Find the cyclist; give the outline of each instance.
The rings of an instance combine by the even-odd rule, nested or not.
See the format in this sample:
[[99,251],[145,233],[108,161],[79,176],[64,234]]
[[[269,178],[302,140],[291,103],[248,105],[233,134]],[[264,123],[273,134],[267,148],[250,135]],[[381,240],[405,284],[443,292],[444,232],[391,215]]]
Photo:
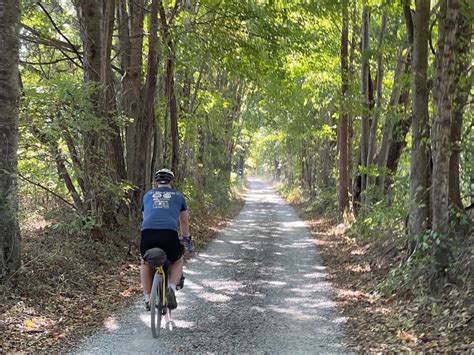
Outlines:
[[170,263],[170,270],[167,296],[168,306],[171,309],[177,308],[177,304],[175,294],[176,286],[179,282],[182,274],[183,264],[183,247],[178,237],[178,224],[183,238],[189,238],[189,215],[185,199],[181,193],[173,189],[170,184],[174,177],[174,173],[168,169],[159,169],[154,175],[156,186],[145,193],[142,204],[143,220],[141,227],[141,234],[140,251],[142,256],[140,273],[144,296],[146,309],[150,310],[149,300],[154,271],[151,267],[144,262],[143,257],[146,251],[152,248],[157,247],[164,250]]

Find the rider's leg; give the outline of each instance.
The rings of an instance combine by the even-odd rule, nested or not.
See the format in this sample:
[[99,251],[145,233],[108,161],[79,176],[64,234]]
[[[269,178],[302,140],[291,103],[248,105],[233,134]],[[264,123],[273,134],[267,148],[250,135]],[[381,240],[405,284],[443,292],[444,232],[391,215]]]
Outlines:
[[183,267],[183,257],[181,257],[176,261],[170,264],[170,283],[176,286],[179,282],[181,278]]
[[153,269],[144,262],[144,260],[141,260],[141,264],[140,273],[142,287],[145,295],[149,295],[151,291],[151,288],[153,280]]

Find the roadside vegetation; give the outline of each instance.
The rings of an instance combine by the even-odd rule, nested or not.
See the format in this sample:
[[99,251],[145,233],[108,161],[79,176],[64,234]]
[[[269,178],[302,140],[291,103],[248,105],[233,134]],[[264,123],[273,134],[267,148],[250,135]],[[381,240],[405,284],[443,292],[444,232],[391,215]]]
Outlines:
[[449,270],[456,277],[446,281],[442,289],[433,293],[430,277],[431,259],[421,253],[411,256],[407,254],[406,209],[403,205],[390,207],[386,205],[378,206],[357,220],[341,222],[334,193],[322,193],[323,198],[310,199],[298,188],[288,190],[285,183],[278,183],[279,191],[296,210],[312,231],[315,244],[320,250],[339,305],[345,320],[344,327],[348,335],[347,341],[350,348],[358,352],[468,352],[473,350],[472,327],[472,265],[472,236],[455,242],[452,247],[456,257]]

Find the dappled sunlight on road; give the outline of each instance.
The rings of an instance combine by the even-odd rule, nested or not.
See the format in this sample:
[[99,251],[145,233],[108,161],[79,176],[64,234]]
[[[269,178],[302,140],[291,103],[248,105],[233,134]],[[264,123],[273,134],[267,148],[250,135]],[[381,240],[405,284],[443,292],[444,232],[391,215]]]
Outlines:
[[[187,344],[186,351],[213,349],[237,341],[241,352],[263,351],[272,353],[316,350],[335,352],[342,351],[339,335],[339,325],[343,320],[336,311],[329,285],[317,249],[305,223],[300,220],[293,209],[277,196],[269,185],[253,180],[246,198],[246,203],[239,216],[232,221],[207,248],[190,259],[185,267],[185,288],[177,293],[178,309],[172,312],[172,319],[175,325],[174,330],[163,329],[160,344],[165,352],[174,352],[176,344]],[[135,325],[134,331],[144,337],[150,338],[149,314],[141,309],[131,316],[139,319],[139,325]],[[216,330],[223,339],[213,337]],[[110,322],[110,329],[117,326],[115,322]]]
[[[294,211],[268,188],[260,188],[248,194],[247,203],[240,216],[227,227],[217,242],[205,252],[196,256],[189,265],[190,271],[186,294],[179,298],[184,304],[193,299],[203,299],[210,314],[231,312],[237,308],[243,319],[254,318],[262,318],[262,322],[270,323],[274,325],[279,322],[292,324],[292,329],[298,329],[298,324],[303,327],[317,325],[321,332],[333,333],[332,324],[339,323],[344,318],[333,316],[335,303],[328,298],[327,291],[329,284],[326,279],[325,267],[320,265],[318,253],[305,223],[297,218]],[[198,272],[199,278],[194,278],[196,268],[200,269],[206,266],[212,267],[207,276],[205,272]]]
[[104,326],[107,330],[112,331],[119,329],[119,324],[116,318],[117,317],[108,317],[104,322]]

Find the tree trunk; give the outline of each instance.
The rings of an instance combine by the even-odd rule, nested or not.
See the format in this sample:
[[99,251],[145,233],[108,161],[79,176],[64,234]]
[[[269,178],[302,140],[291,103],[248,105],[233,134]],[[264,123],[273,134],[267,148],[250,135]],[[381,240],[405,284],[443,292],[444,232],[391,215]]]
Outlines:
[[[154,114],[155,97],[157,80],[158,64],[158,0],[152,0],[151,7],[148,32],[149,36],[147,72],[146,80],[141,99],[142,104],[140,114],[136,124],[136,133],[139,138],[135,146],[136,147],[134,167],[138,170],[135,174],[136,181],[143,181],[141,189],[138,191],[144,192],[151,183],[150,177],[152,176],[151,153],[154,122],[155,121]],[[141,201],[141,192],[135,201],[137,204]]]
[[[337,152],[338,140],[331,137],[324,137],[322,142],[321,151],[321,171],[322,181],[325,188],[335,187],[335,192],[337,189],[332,173],[336,163]],[[324,117],[324,121],[327,126],[332,127],[336,125],[336,123],[332,117],[332,112],[327,112]],[[309,150],[308,152],[310,157],[314,156]]]
[[76,176],[77,182],[82,192],[82,195],[85,196],[85,192],[86,190],[84,181],[82,177],[83,168],[83,164],[81,158],[80,158],[78,149],[76,148],[74,139],[69,131],[68,127],[62,122],[59,122],[59,125],[62,130],[62,135],[68,149],[70,158],[71,158],[72,164],[73,169]]
[[[354,109],[351,101],[347,102],[348,108],[348,180],[349,194],[352,201],[352,209],[355,216],[357,214],[357,210],[360,204],[360,194],[356,191],[360,191],[360,185],[355,183],[361,179],[354,179],[351,184],[351,176],[359,176],[354,171],[353,167],[359,165],[358,160],[360,160],[360,154],[354,153],[353,154],[352,143],[354,136],[354,124],[353,120],[354,112],[353,114]],[[354,64],[359,30],[357,28],[357,11],[355,5],[352,10],[352,31],[349,52],[349,59],[348,82],[350,83],[355,80],[355,66]],[[350,98],[351,96],[350,85],[347,90]],[[353,189],[357,186],[357,190]]]
[[[367,155],[367,166],[374,164],[374,158],[376,146],[378,124],[379,118],[381,114],[382,108],[382,93],[383,85],[382,87],[383,75],[383,53],[382,49],[387,23],[388,15],[386,9],[383,14],[380,32],[379,33],[377,48],[378,48],[377,59],[377,66],[376,89],[376,108],[375,113],[373,117],[370,129],[369,138],[368,150]],[[375,175],[369,175],[367,179],[367,185],[372,186],[375,180]]]
[[[363,103],[361,125],[360,151],[361,161],[361,166],[366,169],[368,165],[369,134],[370,126],[369,122],[370,108],[370,92],[369,84],[370,78],[369,55],[370,48],[369,41],[369,30],[370,16],[368,6],[364,2],[362,16],[362,43],[361,52],[362,56],[361,85],[361,90]],[[364,195],[367,185],[367,173],[361,173],[361,189],[362,205],[364,205]]]
[[[389,186],[392,182],[395,175],[397,171],[398,167],[399,160],[404,149],[406,145],[406,136],[410,128],[412,117],[406,112],[402,112],[404,116],[398,119],[393,128],[392,138],[388,150],[387,159],[385,168],[387,169],[388,177],[384,181],[384,187],[385,191],[389,191]],[[405,100],[403,97],[399,100]]]
[[235,122],[239,119],[242,105],[242,101],[244,89],[244,85],[239,81],[230,84],[230,97],[233,103],[226,114],[224,114],[224,119],[223,123],[224,129],[224,139],[223,143],[225,155],[224,154],[222,181],[229,184],[230,180],[232,169],[232,161],[235,145],[235,138],[237,135],[234,128]]
[[56,144],[51,149],[51,153],[55,160],[56,165],[59,177],[63,180],[74,202],[74,205],[78,211],[83,211],[83,205],[82,200],[75,187],[68,171],[65,164],[65,160],[59,150]]
[[18,220],[17,171],[18,129],[19,118],[18,114],[19,106],[19,76],[18,72],[19,50],[19,32],[20,6],[17,0],[0,0],[0,45],[1,49],[0,54],[0,133],[1,140],[0,147],[0,285],[4,284],[5,277],[19,268],[21,264],[20,233]]
[[[406,136],[410,129],[412,119],[409,96],[410,94],[410,87],[405,87],[399,98],[398,107],[398,113],[399,117],[394,125],[386,162],[387,176],[384,182],[384,186],[383,187],[385,192],[389,191],[389,188],[397,171],[399,160],[406,145]],[[408,73],[410,65],[409,61],[406,65]]]
[[[154,113],[155,120],[154,118],[154,129],[153,148],[152,165],[151,163],[152,169],[152,174],[160,168],[163,164],[163,146],[162,148],[163,140],[160,122]],[[150,177],[151,181],[154,177]]]
[[114,21],[115,7],[115,0],[105,0],[103,3],[103,14],[101,26],[101,67],[100,71],[101,83],[104,89],[102,90],[100,99],[101,115],[108,120],[109,132],[109,138],[105,141],[106,149],[106,153],[110,162],[110,174],[114,181],[118,182],[126,179],[126,170],[124,156],[124,148],[120,133],[120,129],[113,117],[116,110],[115,93],[112,75],[111,60],[112,38]]
[[44,145],[48,147],[51,156],[54,160],[56,164],[57,171],[59,176],[63,181],[68,191],[74,202],[75,208],[79,211],[84,212],[84,208],[82,199],[76,189],[69,173],[66,167],[65,160],[60,151],[56,138],[51,137],[41,131],[33,125],[31,125],[30,128],[31,133]]
[[455,71],[455,86],[454,110],[451,128],[451,152],[449,172],[450,173],[449,182],[449,202],[462,211],[464,208],[461,197],[460,186],[460,176],[459,166],[461,147],[463,118],[464,110],[472,85],[472,81],[467,79],[471,57],[470,46],[472,35],[471,25],[472,17],[468,18],[468,1],[461,2],[461,10],[459,14],[459,24],[455,44],[457,53]]
[[[84,54],[83,56],[84,82],[100,86],[101,78],[101,9],[99,1],[76,0],[75,4],[79,21],[81,38],[82,38]],[[102,212],[102,192],[99,186],[103,164],[105,160],[103,156],[104,152],[100,150],[100,134],[97,130],[91,129],[87,129],[83,134],[84,140],[83,144],[84,148],[84,160],[82,176],[84,181],[85,189],[84,200],[87,210],[91,212],[93,216],[100,220],[100,216]],[[101,112],[99,101],[100,92],[98,87],[93,93],[90,99],[93,105],[94,115],[99,119]]]
[[416,3],[416,9],[413,22],[414,30],[412,79],[412,109],[413,113],[412,122],[412,133],[413,137],[411,155],[410,184],[410,195],[409,232],[411,236],[420,236],[427,232],[429,225],[429,177],[430,169],[429,134],[429,119],[428,106],[429,92],[427,82],[428,52],[429,21],[430,15],[430,0],[418,0]]
[[[410,60],[410,56],[404,56],[403,51],[407,49],[407,44],[405,42],[399,49],[398,57],[393,80],[394,85],[391,93],[390,100],[388,105],[392,112],[396,111],[385,118],[386,120],[382,132],[382,139],[380,145],[380,149],[377,156],[377,167],[382,171],[380,175],[377,183],[379,191],[383,191],[383,187],[385,184],[385,180],[386,172],[384,170],[387,166],[390,148],[394,138],[394,129],[400,119],[395,118],[396,113],[403,87],[403,74],[408,74],[410,70],[410,67],[408,63]],[[407,65],[403,63],[407,61]]]
[[144,32],[143,28],[145,1],[141,0],[129,1],[119,0],[118,12],[119,32],[119,43],[121,52],[120,59],[121,64],[124,75],[122,79],[123,106],[127,116],[133,120],[127,127],[126,132],[126,154],[127,176],[129,181],[135,186],[134,197],[136,203],[149,178],[143,174],[144,166],[137,165],[144,152],[140,150],[142,129],[141,124],[140,117],[142,109],[141,93],[142,87],[142,73],[143,61],[142,57]]
[[175,55],[173,42],[169,30],[168,20],[161,0],[159,2],[159,11],[161,23],[161,27],[162,39],[167,52],[166,72],[165,93],[168,100],[168,105],[170,121],[171,144],[171,168],[179,180],[179,143],[178,120],[178,110],[175,91],[174,74],[174,67]]
[[83,131],[84,145],[84,160],[82,176],[84,183],[84,201],[87,209],[99,222],[110,226],[114,221],[113,197],[107,190],[105,180],[108,176],[117,182],[125,176],[125,165],[123,159],[123,148],[120,136],[120,130],[113,120],[113,114],[115,106],[111,67],[111,51],[114,16],[115,2],[111,0],[75,0],[74,2],[79,20],[80,32],[84,50],[83,61],[85,82],[93,85],[94,91],[90,97],[93,107],[94,115],[99,124],[100,129],[92,129],[88,127]]
[[[122,85],[125,90],[125,85],[124,81],[127,75],[127,71],[130,66],[131,56],[130,28],[129,23],[129,15],[127,9],[127,0],[117,0],[117,21],[119,56],[120,64],[121,68],[125,73],[122,79]],[[123,104],[124,108],[127,112],[126,100],[124,100]]]
[[343,1],[343,23],[341,37],[341,102],[338,137],[339,155],[339,209],[342,215],[349,207],[349,195],[348,197],[349,179],[348,162],[349,158],[348,151],[348,124],[349,116],[347,107],[348,103],[349,75],[348,48],[349,17],[347,5],[347,1]]
[[454,81],[455,75],[455,58],[456,50],[454,46],[459,10],[459,0],[447,0],[442,2],[440,12],[445,21],[440,21],[439,25],[444,27],[438,40],[437,62],[440,68],[438,72],[440,76],[437,80],[437,113],[433,122],[431,142],[432,141],[433,172],[432,177],[432,230],[434,234],[442,242],[434,244],[434,256],[437,272],[444,274],[449,263],[449,243],[447,238],[449,230],[449,173],[451,124],[453,113]]

